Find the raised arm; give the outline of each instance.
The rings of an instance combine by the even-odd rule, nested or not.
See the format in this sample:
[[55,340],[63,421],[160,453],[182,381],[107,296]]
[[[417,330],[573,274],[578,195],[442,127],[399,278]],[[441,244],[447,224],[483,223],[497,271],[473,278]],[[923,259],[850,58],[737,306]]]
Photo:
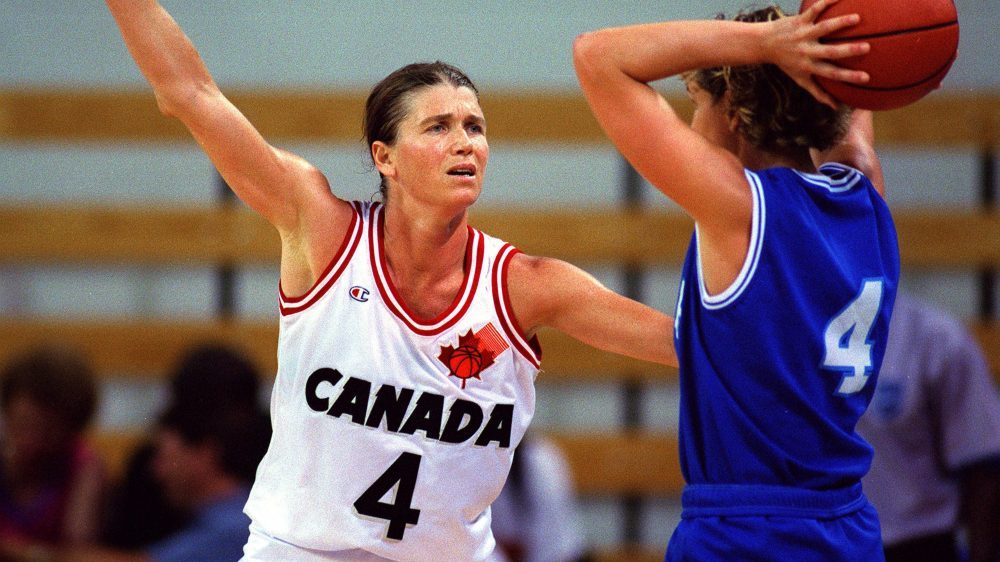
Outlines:
[[834,1],[822,0],[804,14],[764,23],[746,23],[730,21],[675,21],[606,29],[581,35],[574,44],[574,62],[581,87],[596,118],[615,145],[646,179],[685,209],[700,224],[731,221],[740,229],[749,219],[750,198],[739,160],[732,152],[693,131],[647,82],[702,68],[774,63],[823,101],[830,99],[812,83],[812,74],[854,82],[866,80],[864,73],[843,70],[827,62],[867,50],[866,44],[824,45],[817,40],[824,35],[857,22],[855,15],[815,22],[816,17]]
[[126,45],[142,73],[153,87],[160,110],[166,115],[178,118],[189,130],[229,185],[242,200],[277,228],[282,238],[282,282],[287,290],[308,289],[309,281],[320,273],[346,233],[352,211],[347,203],[332,196],[326,178],[314,167],[299,157],[271,146],[236,107],[219,90],[195,48],[171,16],[155,0],[106,0]]
[[587,273],[572,265],[556,259],[518,254],[512,258],[508,272],[508,288],[514,313],[526,334],[531,335],[543,327],[551,327],[595,348],[648,361],[677,367],[678,363],[673,343],[673,319],[650,307],[622,296],[608,289]]

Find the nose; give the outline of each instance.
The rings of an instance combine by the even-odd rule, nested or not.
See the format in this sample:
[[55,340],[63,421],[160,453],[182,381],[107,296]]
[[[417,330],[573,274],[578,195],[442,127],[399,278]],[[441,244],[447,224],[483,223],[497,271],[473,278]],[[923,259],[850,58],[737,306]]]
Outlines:
[[453,143],[453,150],[458,154],[468,154],[472,152],[473,142],[468,132],[463,128],[459,128],[455,136]]

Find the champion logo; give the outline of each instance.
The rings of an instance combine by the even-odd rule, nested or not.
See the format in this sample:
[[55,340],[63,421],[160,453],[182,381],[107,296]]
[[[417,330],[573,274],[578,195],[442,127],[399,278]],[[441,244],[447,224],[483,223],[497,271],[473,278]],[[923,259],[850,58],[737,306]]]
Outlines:
[[349,294],[352,299],[359,302],[367,302],[370,291],[364,287],[358,286],[354,286],[349,289]]

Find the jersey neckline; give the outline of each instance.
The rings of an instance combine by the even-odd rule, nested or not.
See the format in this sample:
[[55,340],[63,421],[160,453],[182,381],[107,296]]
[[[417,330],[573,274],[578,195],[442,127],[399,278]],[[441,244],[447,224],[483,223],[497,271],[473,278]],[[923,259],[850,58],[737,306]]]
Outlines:
[[465,269],[461,287],[449,307],[432,319],[421,318],[410,309],[393,283],[389,274],[384,249],[384,206],[377,203],[370,207],[368,226],[370,259],[377,288],[390,311],[396,316],[412,331],[420,335],[436,335],[451,327],[462,317],[473,301],[479,282],[483,265],[484,241],[483,235],[477,230],[468,225],[468,235],[465,252]]

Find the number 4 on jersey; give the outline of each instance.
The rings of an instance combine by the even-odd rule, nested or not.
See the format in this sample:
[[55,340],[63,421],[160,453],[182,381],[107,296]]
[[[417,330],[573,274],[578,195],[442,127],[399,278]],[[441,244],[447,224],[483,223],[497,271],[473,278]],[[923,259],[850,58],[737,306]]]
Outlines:
[[[394,540],[402,540],[407,525],[417,525],[421,511],[411,507],[412,500],[422,456],[411,453],[403,453],[389,467],[353,504],[359,514],[389,521],[387,537]],[[392,492],[395,487],[395,494],[390,503],[381,501],[383,497]]]
[[837,390],[837,394],[853,394],[862,390],[868,381],[873,366],[872,351],[869,336],[881,307],[883,291],[883,281],[879,279],[865,280],[857,297],[829,322],[824,335],[825,345],[825,354],[822,365],[829,369],[846,372]]

